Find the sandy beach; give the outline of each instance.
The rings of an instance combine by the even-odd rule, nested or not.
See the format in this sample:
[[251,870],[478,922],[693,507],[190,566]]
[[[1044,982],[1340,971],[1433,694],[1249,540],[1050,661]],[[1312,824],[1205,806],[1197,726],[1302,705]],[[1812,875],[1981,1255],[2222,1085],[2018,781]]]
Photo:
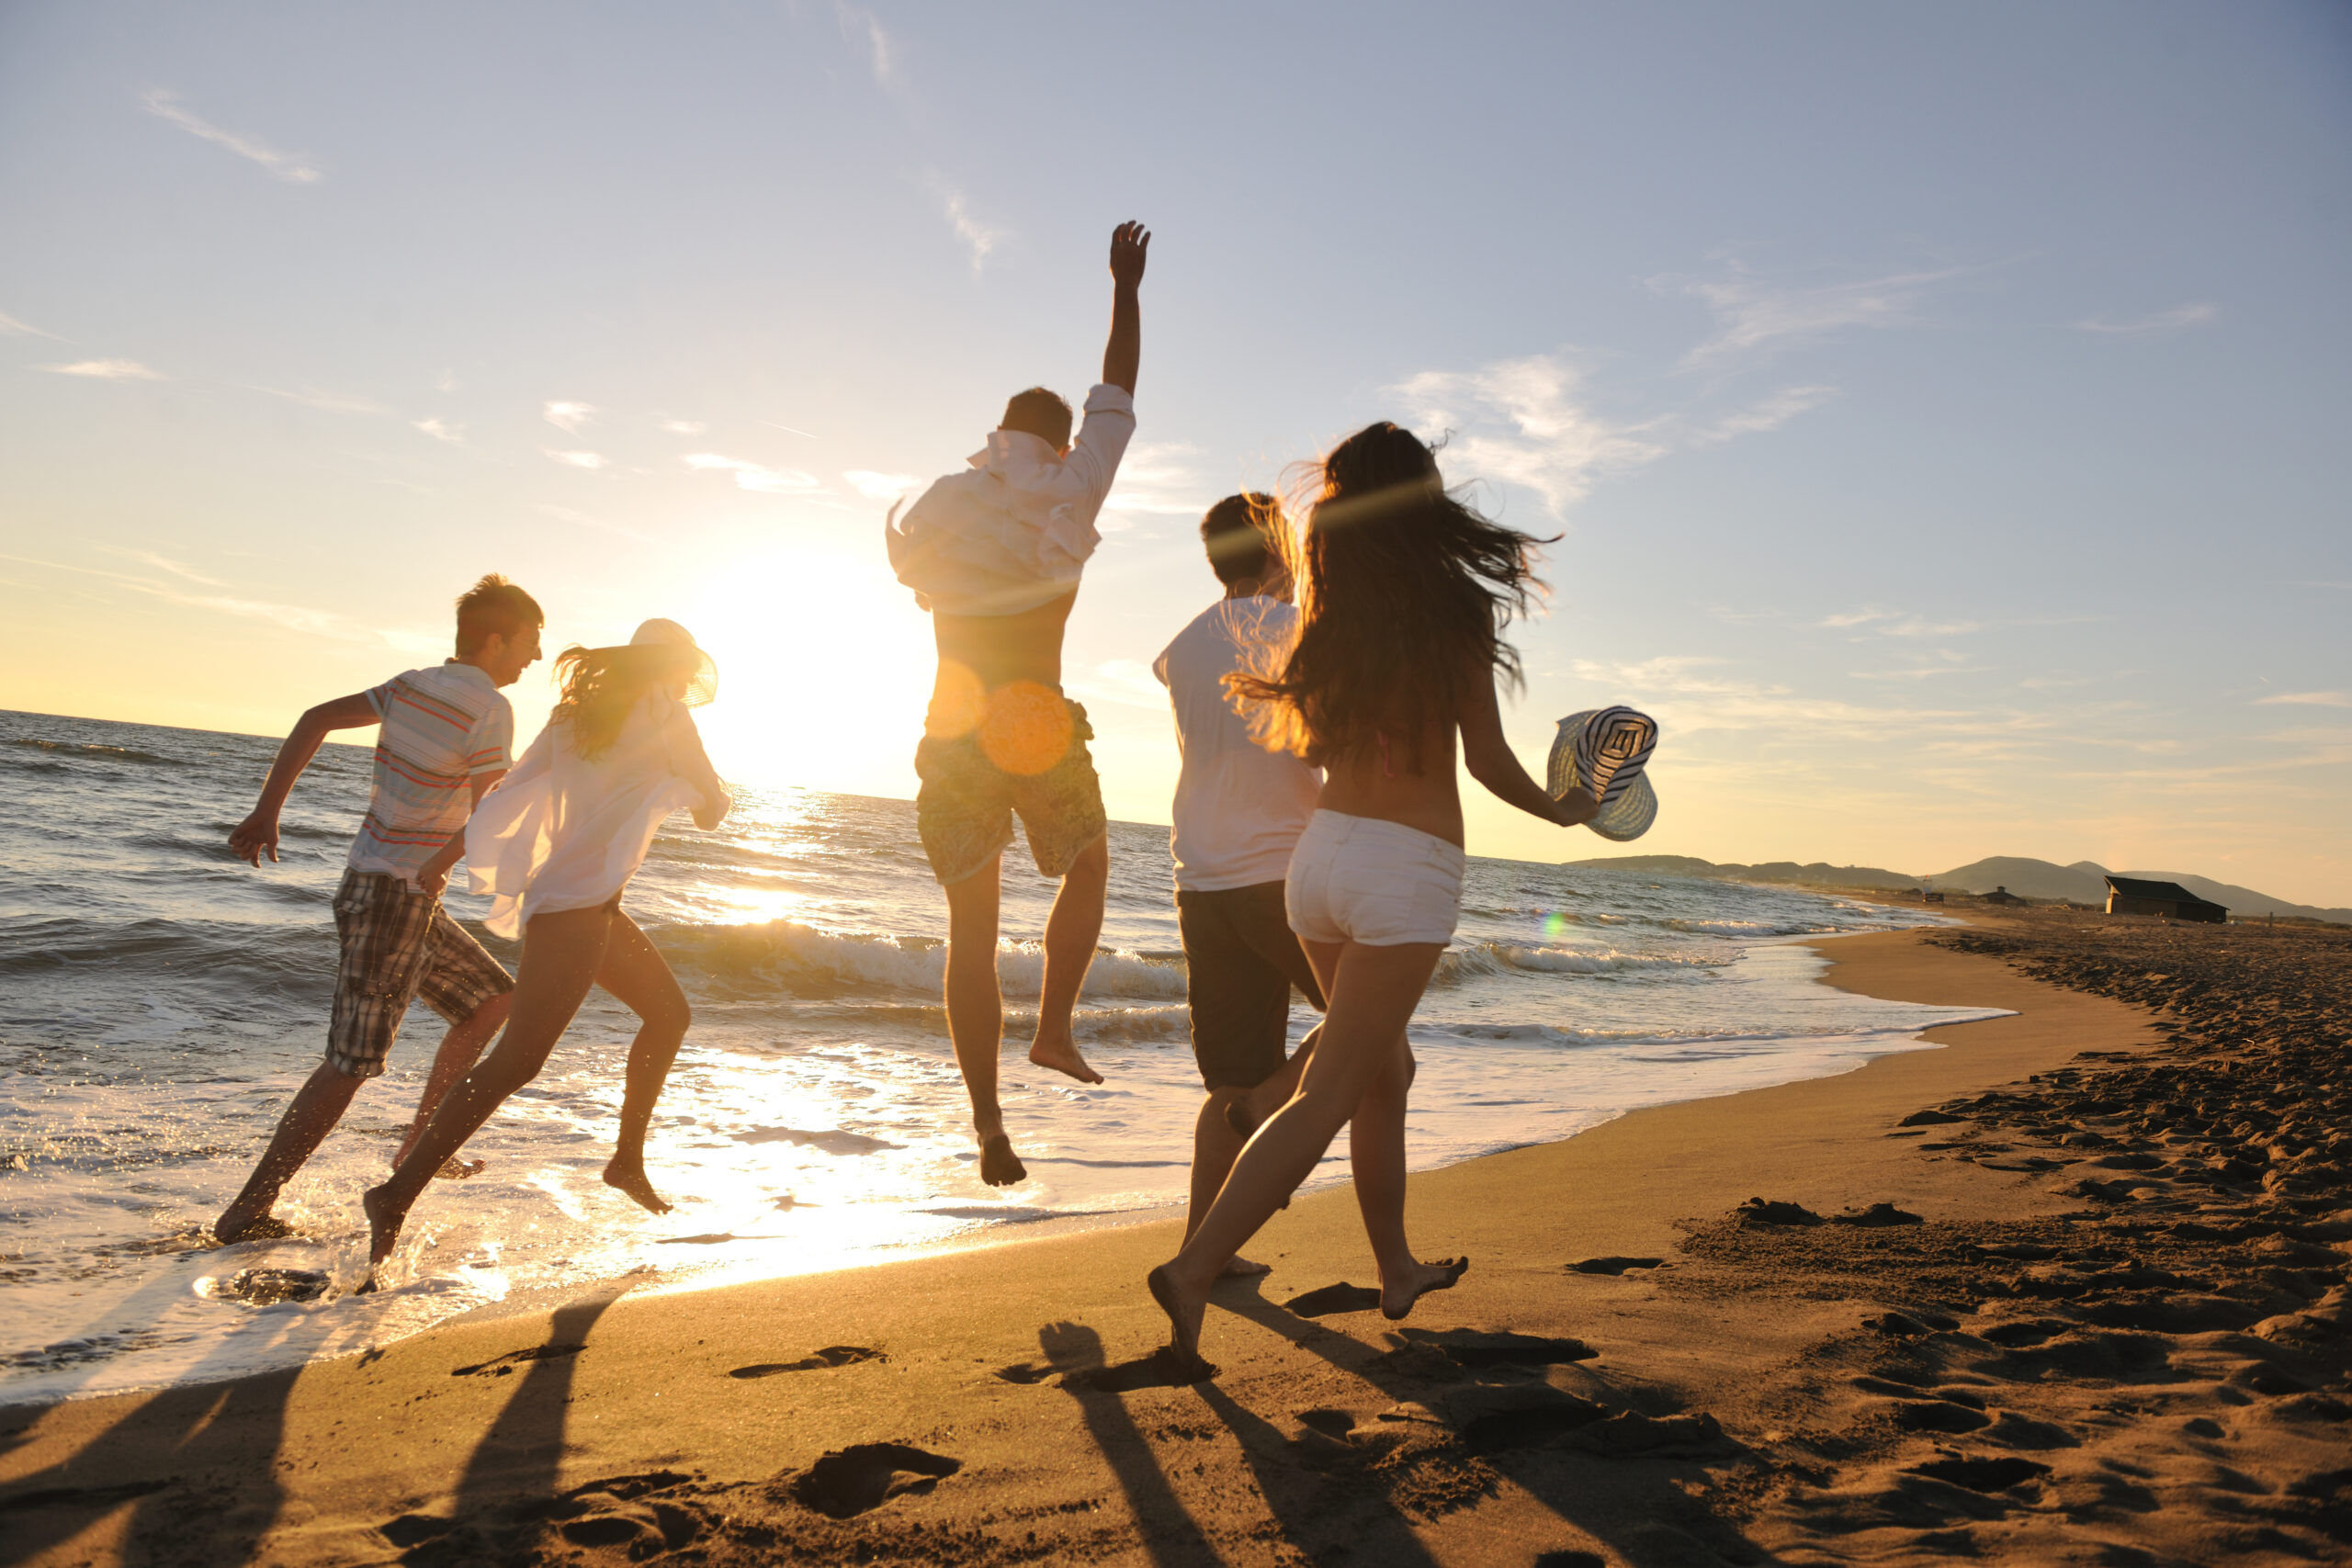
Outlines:
[[2114,1562],[2339,1561],[2352,1541],[2345,1043],[2352,947],[2338,932],[2174,927],[2038,911],[1962,929],[1826,941],[1831,984],[1880,998],[2009,1010],[1843,1076],[1635,1112],[1567,1141],[1487,1157],[1413,1179],[1409,1222],[1424,1256],[1469,1255],[1469,1275],[1396,1326],[1325,1288],[1372,1277],[1348,1190],[1303,1197],[1250,1248],[1274,1273],[1221,1287],[1204,1337],[1215,1382],[1170,1388],[1150,1356],[1164,1326],[1139,1281],[1180,1235],[1173,1222],[1057,1235],[828,1275],[649,1297],[610,1288],[537,1315],[461,1324],[292,1373],[0,1413],[0,1558],[35,1562],[901,1562],[1628,1563],[1985,1560]]

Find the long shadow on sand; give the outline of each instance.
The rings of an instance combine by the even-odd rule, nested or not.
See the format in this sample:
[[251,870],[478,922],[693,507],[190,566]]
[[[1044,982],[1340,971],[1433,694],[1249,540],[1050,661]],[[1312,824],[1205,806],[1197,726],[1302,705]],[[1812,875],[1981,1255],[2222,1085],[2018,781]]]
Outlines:
[[[1486,1453],[1483,1461],[1548,1507],[1559,1518],[1605,1543],[1634,1564],[1665,1568],[1707,1558],[1753,1563],[1770,1562],[1770,1555],[1694,1500],[1680,1483],[1705,1480],[1703,1468],[1686,1459],[1663,1456],[1612,1459],[1532,1446]],[[1412,1370],[1418,1358],[1392,1357],[1312,1320],[1301,1319],[1254,1292],[1228,1290],[1219,1292],[1212,1303],[1261,1326],[1400,1402],[1428,1400],[1436,1390],[1427,1373]],[[1397,1535],[1408,1541],[1370,1560],[1410,1563],[1426,1561],[1426,1554],[1397,1515]],[[1254,1466],[1259,1463],[1250,1432],[1236,1427]],[[1269,1504],[1281,1515],[1284,1505],[1261,1477]],[[1230,1402],[1220,1395],[1211,1403],[1224,1416]]]
[[[1067,1380],[1062,1388],[1077,1399],[1091,1437],[1114,1470],[1151,1560],[1166,1568],[1222,1564],[1225,1559],[1213,1548],[1174,1493],[1151,1448],[1117,1395]],[[1100,1366],[1104,1359],[1097,1332],[1082,1325],[1057,1323],[1040,1329],[1039,1342],[1049,1362],[1068,1374]]]

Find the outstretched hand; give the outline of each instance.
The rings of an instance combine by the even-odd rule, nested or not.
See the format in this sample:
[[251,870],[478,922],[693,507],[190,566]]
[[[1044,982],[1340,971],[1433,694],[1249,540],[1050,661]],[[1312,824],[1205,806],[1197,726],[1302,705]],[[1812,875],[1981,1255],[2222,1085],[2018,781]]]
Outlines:
[[1112,238],[1109,265],[1115,282],[1120,288],[1132,288],[1139,286],[1146,269],[1150,234],[1142,223],[1133,220],[1120,224],[1114,231]]

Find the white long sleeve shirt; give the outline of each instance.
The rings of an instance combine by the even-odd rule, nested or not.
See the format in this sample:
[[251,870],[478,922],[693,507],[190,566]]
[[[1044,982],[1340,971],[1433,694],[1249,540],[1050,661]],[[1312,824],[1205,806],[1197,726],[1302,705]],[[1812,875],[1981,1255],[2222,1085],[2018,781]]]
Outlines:
[[1090,390],[1078,436],[1065,457],[1035,434],[1002,430],[993,431],[967,470],[937,479],[906,512],[904,523],[886,521],[886,541],[894,572],[927,610],[956,615],[1007,615],[1032,609],[1074,589],[1101,536],[1094,525],[1136,425],[1128,391],[1101,383]]

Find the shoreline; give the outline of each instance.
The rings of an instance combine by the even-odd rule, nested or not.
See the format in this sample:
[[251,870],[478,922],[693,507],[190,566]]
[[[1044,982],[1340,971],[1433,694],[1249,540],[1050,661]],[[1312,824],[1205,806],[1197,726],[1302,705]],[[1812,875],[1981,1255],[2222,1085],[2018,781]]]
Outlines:
[[[365,1338],[304,1353],[291,1342],[316,1323],[317,1306],[278,1309],[304,1315],[289,1320],[278,1365],[253,1365],[122,1386],[74,1386],[62,1392],[0,1388],[0,1419],[62,1402],[153,1395],[175,1388],[206,1386],[373,1353],[421,1334],[547,1315],[573,1302],[628,1291],[642,1301],[820,1275],[893,1267],[926,1258],[1183,1219],[1186,1204],[1178,1198],[1130,1207],[1031,1213],[1014,1219],[979,1223],[955,1235],[876,1248],[852,1260],[799,1264],[788,1258],[625,1269],[602,1277],[529,1286],[372,1343]],[[1412,1174],[1423,1177],[1466,1163],[1579,1137],[1633,1111],[1744,1094],[1764,1086],[1709,1083],[1669,1088],[1674,1098],[1606,1107],[1602,1118],[1561,1135],[1542,1129],[1525,1142],[1493,1143],[1467,1153],[1453,1149]],[[1793,1075],[1781,1083],[1836,1077],[1856,1071],[1876,1055],[1822,1054],[1822,1043],[1838,1038],[1834,1032],[1815,1040],[1814,1052],[1793,1052],[1779,1066]],[[1834,964],[1822,945],[1860,932],[1817,932],[1743,939],[1740,963],[1751,962],[1760,951],[1802,948],[1823,965],[1805,984],[1824,983]],[[1302,1197],[1349,1185],[1342,1142],[1302,1193]],[[1898,1028],[1871,1038],[1881,1055],[1937,1047],[1917,1043],[1926,1032],[1903,1034]],[[1915,931],[1946,928],[1952,922],[1929,914]],[[1799,1043],[1815,1038],[1800,1033],[1790,1038]]]
[[[1703,1334],[1671,1285],[1679,1220],[1724,1213],[1753,1194],[1830,1213],[1887,1201],[1944,1220],[2063,1208],[2005,1176],[1919,1156],[1921,1141],[1892,1124],[1927,1104],[2070,1061],[2085,1047],[2138,1054],[2157,1043],[2143,1012],[2026,979],[2000,963],[1925,947],[1926,928],[1804,941],[1832,963],[1822,982],[1883,999],[2007,1009],[2011,1015],[1926,1031],[1941,1050],[1889,1054],[1848,1073],[1631,1111],[1564,1141],[1490,1155],[1413,1177],[1412,1234],[1427,1256],[1467,1251],[1475,1265],[1461,1289],[1426,1299],[1400,1338],[1374,1313],[1306,1319],[1274,1304],[1315,1286],[1371,1276],[1352,1204],[1338,1186],[1304,1196],[1252,1247],[1276,1269],[1260,1289],[1221,1287],[1204,1347],[1224,1371],[1213,1386],[1074,1393],[1056,1375],[1145,1358],[1162,1337],[1140,1275],[1174,1244],[1170,1219],[1001,1240],[849,1270],[632,1297],[626,1281],[536,1314],[447,1324],[364,1355],[237,1381],[9,1409],[0,1506],[40,1529],[33,1554],[111,1562],[165,1520],[162,1500],[193,1484],[227,1494],[216,1528],[281,1561],[358,1561],[503,1518],[514,1504],[606,1476],[736,1492],[803,1472],[825,1452],[890,1441],[957,1461],[957,1474],[843,1525],[805,1509],[786,1520],[800,1545],[822,1553],[882,1526],[913,1530],[1021,1517],[1057,1525],[1051,1539],[1073,1556],[1133,1553],[1137,1537],[1181,1517],[1203,1543],[1264,1527],[1265,1484],[1217,1488],[1213,1527],[1171,1476],[1212,1456],[1231,1477],[1253,1474],[1252,1445],[1314,1443],[1291,1405],[1346,1410],[1351,1432],[1395,1401],[1373,1368],[1449,1329],[1503,1329],[1588,1338],[1600,1359],[1555,1369],[1555,1383],[1610,1384],[1619,1401],[1660,1403]],[[1479,1476],[1477,1506],[1386,1507],[1387,1522],[1433,1550],[1468,1528],[1564,1532],[1533,1494]],[[1737,1363],[1786,1349],[1792,1321],[1749,1324],[1698,1359]],[[1585,1275],[1563,1268],[1592,1257],[1668,1263]],[[1716,1398],[1710,1420],[1734,1434],[1757,1424]],[[1460,1464],[1431,1457],[1430,1485]],[[374,1440],[354,1454],[352,1421]]]

